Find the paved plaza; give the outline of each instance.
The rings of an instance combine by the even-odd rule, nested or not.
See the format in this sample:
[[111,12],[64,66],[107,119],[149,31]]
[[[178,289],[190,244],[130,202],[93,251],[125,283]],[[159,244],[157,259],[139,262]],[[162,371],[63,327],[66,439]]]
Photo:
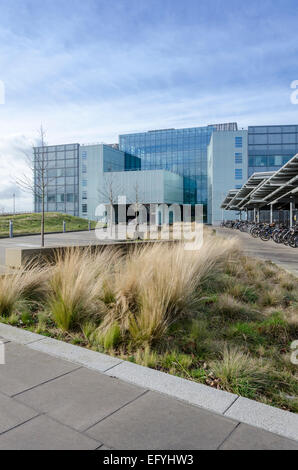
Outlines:
[[28,344],[19,344],[7,339],[6,345],[6,364],[0,365],[0,449],[102,449],[132,450],[145,449],[156,450],[163,449],[176,450],[211,449],[298,449],[298,442],[277,435],[187,403],[142,387],[131,384],[113,377],[113,365],[106,363],[109,375],[35,350]]

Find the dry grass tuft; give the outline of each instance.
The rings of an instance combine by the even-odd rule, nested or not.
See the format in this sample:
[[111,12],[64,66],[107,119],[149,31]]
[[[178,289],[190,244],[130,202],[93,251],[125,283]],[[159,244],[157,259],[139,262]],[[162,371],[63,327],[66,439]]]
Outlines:
[[21,302],[26,300],[29,301],[38,301],[45,297],[47,291],[46,282],[48,279],[49,270],[40,268],[34,265],[32,265],[13,273],[0,276],[0,315],[5,317],[10,316]]
[[194,252],[187,252],[182,245],[171,246],[158,244],[145,248],[137,249],[123,260],[115,277],[115,290],[116,308],[110,311],[100,328],[105,331],[111,323],[116,321],[119,325],[123,334],[127,333],[135,344],[150,343],[155,340],[161,339],[170,325],[179,318],[185,315],[190,315],[196,311],[200,302],[202,285],[215,270],[220,270],[223,264],[236,250],[235,240],[219,240],[215,238],[208,238],[200,251]]
[[107,251],[93,256],[90,250],[82,251],[72,248],[62,254],[58,254],[56,258],[56,262],[50,278],[50,290],[48,300],[48,306],[51,312],[52,316],[58,327],[65,331],[77,325],[81,325],[83,321],[91,317],[94,319],[98,318],[106,313],[106,308],[103,300],[105,280],[109,278],[113,264],[112,261],[116,262],[116,257]]
[[210,364],[210,368],[215,377],[219,379],[222,387],[226,390],[235,393],[244,394],[247,396],[253,396],[256,391],[261,392],[270,384],[270,379],[268,376],[268,367],[264,367],[259,361],[235,347],[231,348],[226,347],[223,351],[221,359],[214,361]]
[[257,310],[253,310],[250,306],[236,299],[231,295],[227,293],[221,294],[218,299],[218,303],[215,306],[216,311],[222,315],[227,319],[253,319],[259,316],[259,312]]

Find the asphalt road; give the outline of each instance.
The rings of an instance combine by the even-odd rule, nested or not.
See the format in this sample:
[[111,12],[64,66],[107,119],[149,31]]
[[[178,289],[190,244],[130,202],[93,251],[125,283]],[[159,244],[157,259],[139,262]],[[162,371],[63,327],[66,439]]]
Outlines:
[[298,248],[293,248],[277,244],[272,240],[265,242],[259,239],[254,239],[250,234],[241,232],[237,230],[216,227],[217,233],[230,238],[232,236],[238,238],[244,251],[248,256],[255,257],[265,260],[269,260],[280,266],[298,277]]

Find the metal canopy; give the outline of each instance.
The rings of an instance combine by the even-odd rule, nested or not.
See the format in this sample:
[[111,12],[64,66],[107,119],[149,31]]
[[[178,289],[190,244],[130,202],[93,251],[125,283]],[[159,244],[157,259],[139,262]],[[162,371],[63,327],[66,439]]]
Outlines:
[[230,210],[240,210],[257,207],[261,207],[272,204],[275,204],[279,201],[283,200],[290,202],[291,198],[297,196],[298,192],[298,153],[291,159],[285,165],[275,172],[266,172],[254,173],[236,194],[232,198],[230,190],[228,194],[221,207]]
[[259,173],[254,173],[242,187],[241,189],[237,190],[230,190],[228,194],[229,196],[234,191],[234,196],[229,198],[227,207],[220,206],[223,208],[230,210],[241,210],[245,204],[250,198],[252,193],[267,179],[275,172],[261,172]]
[[264,203],[264,206],[274,202],[275,200],[279,200],[282,196],[289,195],[297,188],[298,184],[298,153],[282,167],[277,171],[254,193],[254,197]]
[[223,202],[222,203],[221,207],[222,209],[226,209],[229,205],[230,202],[234,197],[237,194],[238,190],[237,190],[233,189],[235,190],[230,190],[226,196]]

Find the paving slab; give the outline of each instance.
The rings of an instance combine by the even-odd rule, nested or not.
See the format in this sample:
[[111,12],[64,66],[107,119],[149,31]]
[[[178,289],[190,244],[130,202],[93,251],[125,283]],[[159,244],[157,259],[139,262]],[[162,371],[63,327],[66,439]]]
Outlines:
[[0,429],[0,434],[7,431],[12,428],[19,425],[36,416],[38,413],[32,409],[16,401],[15,400],[0,393]]
[[263,430],[244,424],[240,424],[220,447],[221,450],[298,450],[298,442],[293,441]]
[[[296,449],[298,445],[298,416],[263,404],[147,368],[123,361],[104,372],[97,369],[102,368],[101,354],[91,351],[93,361],[99,356],[96,370],[87,367],[88,362],[85,356],[86,367],[60,357],[50,340],[51,355],[33,348],[49,339],[23,345],[11,341],[6,344],[6,364],[0,366],[0,435],[0,449],[120,449],[224,449]],[[81,348],[70,344],[73,357],[81,356]],[[55,340],[55,346],[62,343]]]
[[1,336],[0,337],[0,341],[3,345],[3,342],[5,344],[11,341]]
[[68,427],[54,421],[46,416],[39,416],[1,435],[0,436],[0,449],[3,450],[95,450],[102,444]]
[[177,450],[194,449],[215,449],[224,441],[237,425],[234,421],[207,411],[154,392],[149,392],[89,429],[86,434],[93,438],[104,442],[106,446],[115,448],[120,450],[127,449],[133,450],[146,449],[156,450],[161,449]]
[[44,336],[18,328],[2,323],[0,323],[0,336],[6,339],[6,340],[13,341],[20,344],[27,344],[44,339]]
[[50,338],[44,338],[43,341],[30,344],[29,347],[35,350],[43,352],[85,366],[89,368],[103,372],[122,362],[122,360],[81,347]]
[[232,394],[224,391],[217,390],[211,387],[180,378],[175,376],[138,365],[125,361],[105,373],[109,375],[132,383],[136,385],[166,394],[219,413],[224,413],[231,404],[237,399],[237,395]]
[[67,373],[78,368],[76,364],[54,358],[50,356],[31,349],[26,346],[10,342],[5,345],[5,352],[6,364],[0,366],[0,391],[7,395],[12,396],[45,382]]
[[18,401],[28,405],[54,418],[60,422],[68,425],[77,430],[84,430],[93,425],[104,418],[138,397],[144,393],[145,389],[128,384],[91,370],[82,368],[64,376],[30,390],[17,396]]
[[238,399],[224,415],[244,423],[252,425],[297,441],[298,441],[298,414],[292,413],[245,398],[239,397]]

